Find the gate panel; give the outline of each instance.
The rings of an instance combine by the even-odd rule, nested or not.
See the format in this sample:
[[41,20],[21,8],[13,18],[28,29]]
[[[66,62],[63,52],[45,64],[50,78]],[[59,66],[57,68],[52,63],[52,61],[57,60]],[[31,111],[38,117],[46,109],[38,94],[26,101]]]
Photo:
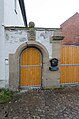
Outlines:
[[28,48],[24,50],[21,55],[20,64],[20,86],[41,86],[41,68],[42,64],[41,66],[42,62],[42,58],[41,54],[39,50],[35,48]]
[[61,49],[60,65],[60,83],[72,83],[79,82],[79,47],[77,46],[62,46]]

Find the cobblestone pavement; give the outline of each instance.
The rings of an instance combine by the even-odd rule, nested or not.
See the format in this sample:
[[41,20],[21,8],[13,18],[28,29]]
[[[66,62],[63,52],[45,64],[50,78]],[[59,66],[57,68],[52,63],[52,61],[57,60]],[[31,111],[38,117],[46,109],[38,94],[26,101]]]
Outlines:
[[24,93],[18,94],[17,94],[11,102],[4,104],[0,104],[0,119],[79,119],[79,88],[67,88],[63,89],[47,90],[30,91]]

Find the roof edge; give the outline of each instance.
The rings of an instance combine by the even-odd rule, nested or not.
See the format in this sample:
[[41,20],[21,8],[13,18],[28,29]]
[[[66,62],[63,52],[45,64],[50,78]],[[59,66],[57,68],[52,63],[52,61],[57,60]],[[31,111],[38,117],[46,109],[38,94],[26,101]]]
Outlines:
[[61,28],[63,24],[76,15],[79,15],[79,13],[77,11],[76,13],[63,22],[60,26]]
[[24,0],[18,0],[19,2],[19,3],[21,10],[22,15],[25,26],[27,27],[27,20],[25,8]]

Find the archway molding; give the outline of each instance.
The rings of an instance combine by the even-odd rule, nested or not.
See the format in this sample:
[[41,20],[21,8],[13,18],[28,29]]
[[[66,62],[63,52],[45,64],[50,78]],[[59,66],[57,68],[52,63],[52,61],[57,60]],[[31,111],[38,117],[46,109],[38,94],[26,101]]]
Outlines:
[[38,42],[34,41],[28,41],[28,42],[21,44],[16,51],[15,54],[10,54],[9,57],[9,88],[12,90],[18,90],[19,88],[19,82],[20,78],[19,73],[20,71],[19,70],[20,68],[19,67],[20,55],[25,48],[31,47],[35,47],[39,49],[42,54],[43,58],[43,62],[41,63],[43,63],[42,74],[42,87],[45,87],[45,83],[47,78],[47,73],[49,69],[49,54],[46,48],[45,47],[45,46]]

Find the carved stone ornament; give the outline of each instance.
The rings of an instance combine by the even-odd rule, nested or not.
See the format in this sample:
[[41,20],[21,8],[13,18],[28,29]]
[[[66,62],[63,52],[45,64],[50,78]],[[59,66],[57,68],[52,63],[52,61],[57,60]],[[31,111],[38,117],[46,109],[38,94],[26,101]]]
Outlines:
[[35,26],[34,22],[30,22],[29,24],[28,35],[28,41],[35,41],[36,37],[36,34],[34,26]]

